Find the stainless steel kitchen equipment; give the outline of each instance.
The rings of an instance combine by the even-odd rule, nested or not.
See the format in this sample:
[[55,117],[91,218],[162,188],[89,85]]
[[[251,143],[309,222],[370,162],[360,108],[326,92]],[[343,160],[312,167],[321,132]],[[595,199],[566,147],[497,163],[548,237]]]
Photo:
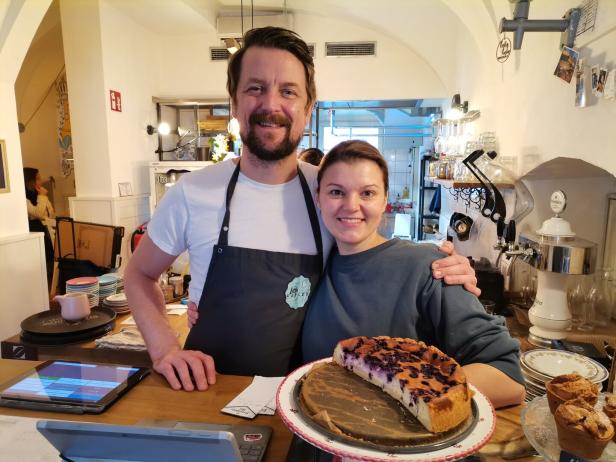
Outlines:
[[558,215],[566,208],[566,194],[562,191],[555,191],[550,197],[550,205],[556,216],[546,220],[536,233],[522,233],[519,237],[520,248],[516,252],[522,256],[523,260],[538,270],[537,294],[534,303],[529,311],[529,318],[531,325],[528,341],[536,346],[551,347],[551,340],[566,338],[566,330],[571,324],[571,314],[568,307],[566,292],[566,275],[592,274],[595,268],[597,245],[593,242],[577,237],[568,222]]
[[152,214],[156,206],[162,198],[166,191],[179,180],[182,175],[191,171],[198,170],[213,163],[210,161],[161,161],[159,162],[151,162],[149,166],[150,196],[150,214]]

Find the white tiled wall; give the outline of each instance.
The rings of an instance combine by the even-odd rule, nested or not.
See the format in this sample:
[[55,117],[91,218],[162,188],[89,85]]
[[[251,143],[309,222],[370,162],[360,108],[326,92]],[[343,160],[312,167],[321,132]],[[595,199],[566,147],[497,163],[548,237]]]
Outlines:
[[412,183],[413,179],[411,160],[411,156],[408,150],[398,149],[385,151],[384,154],[388,163],[389,173],[389,186],[390,190],[389,195],[389,201],[394,202],[398,196],[402,199],[404,188],[407,187],[410,195],[413,187]]

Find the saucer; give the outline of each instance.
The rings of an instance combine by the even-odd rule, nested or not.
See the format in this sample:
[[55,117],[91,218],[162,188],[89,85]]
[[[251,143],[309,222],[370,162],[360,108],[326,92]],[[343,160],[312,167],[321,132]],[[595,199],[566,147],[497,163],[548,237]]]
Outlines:
[[582,376],[595,383],[601,382],[608,378],[609,373],[606,368],[596,361],[576,353],[560,350],[537,349],[525,352],[521,354],[520,359],[521,366],[529,372],[532,377],[541,380],[550,380],[555,377],[564,374],[568,374],[576,372]]

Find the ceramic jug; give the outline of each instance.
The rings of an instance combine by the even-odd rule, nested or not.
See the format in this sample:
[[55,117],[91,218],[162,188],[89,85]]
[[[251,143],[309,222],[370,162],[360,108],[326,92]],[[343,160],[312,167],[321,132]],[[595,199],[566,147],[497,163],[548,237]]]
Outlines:
[[86,293],[78,292],[75,292],[64,295],[56,295],[53,300],[59,302],[61,306],[61,317],[67,321],[78,321],[88,316],[91,310],[88,298]]

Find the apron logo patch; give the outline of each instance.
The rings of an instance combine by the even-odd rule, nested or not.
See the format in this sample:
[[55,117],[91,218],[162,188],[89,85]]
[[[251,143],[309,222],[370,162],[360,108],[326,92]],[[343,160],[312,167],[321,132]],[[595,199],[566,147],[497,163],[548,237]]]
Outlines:
[[309,279],[301,275],[294,278],[288,285],[285,294],[286,302],[290,308],[295,309],[302,308],[307,301],[310,294],[311,284]]

